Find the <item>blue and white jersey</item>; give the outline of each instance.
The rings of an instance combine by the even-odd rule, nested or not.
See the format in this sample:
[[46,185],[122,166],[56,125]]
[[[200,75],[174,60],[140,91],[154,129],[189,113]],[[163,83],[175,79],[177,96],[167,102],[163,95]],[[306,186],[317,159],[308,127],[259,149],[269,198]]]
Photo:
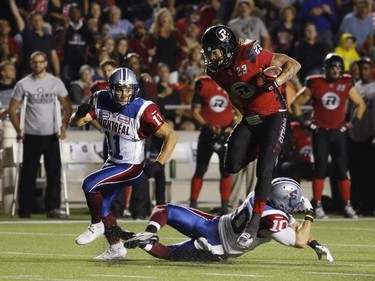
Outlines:
[[246,252],[254,249],[261,244],[268,242],[273,239],[287,246],[294,246],[295,242],[295,231],[288,227],[295,222],[295,219],[290,215],[282,211],[275,209],[268,205],[266,205],[261,220],[257,237],[248,249],[237,248],[237,241],[242,232],[246,229],[246,226],[252,216],[254,200],[254,192],[251,192],[243,203],[232,213],[222,216],[219,223],[218,228],[221,242],[224,249],[224,252],[232,256],[236,256],[244,254]]
[[141,164],[144,159],[144,146],[146,137],[153,134],[161,127],[164,122],[160,114],[160,110],[156,104],[152,102],[137,98],[128,105],[123,107],[119,110],[113,102],[111,98],[111,94],[106,90],[95,92],[92,102],[95,107],[95,112],[90,112],[90,115],[99,122],[103,129],[106,137],[109,151],[109,161],[117,163]]

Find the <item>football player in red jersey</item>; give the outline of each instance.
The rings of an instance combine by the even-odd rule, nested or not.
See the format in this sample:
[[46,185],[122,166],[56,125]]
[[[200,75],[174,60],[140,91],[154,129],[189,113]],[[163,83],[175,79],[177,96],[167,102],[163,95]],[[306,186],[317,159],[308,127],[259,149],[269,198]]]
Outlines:
[[195,120],[201,127],[201,129],[198,141],[196,161],[196,168],[191,184],[190,207],[197,208],[197,199],[203,183],[203,177],[208,168],[209,162],[214,152],[217,153],[219,159],[220,179],[220,185],[221,205],[220,214],[224,214],[228,213],[228,202],[230,198],[231,190],[231,178],[229,172],[224,169],[225,143],[227,138],[232,131],[233,126],[238,123],[241,115],[239,111],[235,109],[229,101],[227,93],[208,76],[199,76],[195,82],[195,91],[192,100],[192,115]]
[[[225,161],[225,167],[227,171],[233,174],[238,172],[253,160],[257,150],[259,151],[257,166],[257,183],[255,187],[255,195],[254,212],[246,228],[239,238],[238,247],[249,248],[257,233],[261,216],[271,189],[272,172],[277,158],[280,152],[284,137],[287,114],[287,104],[284,96],[281,92],[279,87],[294,76],[300,68],[300,63],[284,54],[274,53],[262,48],[258,41],[243,41],[237,38],[231,29],[224,25],[216,25],[207,29],[201,37],[202,51],[207,69],[207,74],[228,93],[230,101],[243,115],[242,121],[235,127],[228,140]],[[266,71],[270,66],[274,66],[273,71]]]
[[[345,217],[354,219],[358,218],[350,203],[350,183],[347,174],[347,162],[346,131],[357,125],[365,112],[366,106],[363,99],[354,85],[354,82],[351,75],[343,73],[344,67],[343,59],[338,55],[334,53],[329,53],[324,60],[324,65],[325,73],[321,75],[312,75],[307,77],[305,81],[305,85],[297,94],[291,105],[292,112],[302,125],[312,130],[312,139],[314,160],[313,193],[314,200],[317,204],[315,210],[317,218],[326,218],[321,202],[328,161],[328,155],[332,156],[332,164],[338,178],[339,191],[344,202],[344,207]],[[313,113],[313,117],[312,121],[305,120],[302,115],[301,106],[312,100]],[[348,98],[356,108],[354,116],[349,122],[345,123],[345,115]]]
[[[254,205],[254,192],[250,193],[246,199],[234,212],[220,217],[211,215],[188,207],[171,204],[159,205],[154,208],[145,232],[138,233],[132,238],[127,240],[124,244],[126,248],[140,247],[151,255],[160,259],[190,261],[221,261],[233,257],[238,257],[245,253],[254,249],[262,244],[275,240],[281,244],[297,248],[302,248],[308,245],[314,249],[320,259],[324,254],[330,262],[334,261],[329,249],[319,244],[311,234],[313,218],[312,206],[308,199],[303,198],[301,189],[298,183],[288,178],[277,178],[272,181],[271,193],[260,222],[259,234],[249,248],[241,248],[237,246],[237,239],[246,227],[246,222],[250,220]],[[183,234],[191,238],[183,242],[170,245],[159,243],[158,231],[166,224]],[[297,211],[305,212],[304,220],[300,223],[293,218],[292,213]]]

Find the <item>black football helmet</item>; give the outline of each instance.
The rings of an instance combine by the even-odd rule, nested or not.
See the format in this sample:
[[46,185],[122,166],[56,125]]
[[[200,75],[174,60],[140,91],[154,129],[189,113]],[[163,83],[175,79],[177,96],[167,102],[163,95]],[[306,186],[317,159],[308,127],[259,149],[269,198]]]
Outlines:
[[123,68],[118,68],[113,71],[109,78],[108,83],[108,87],[113,101],[121,106],[125,106],[129,104],[127,103],[125,104],[121,102],[117,101],[116,97],[115,92],[116,87],[129,87],[133,88],[133,95],[130,101],[130,102],[133,101],[138,94],[139,92],[139,85],[135,74],[130,69],[122,67]]
[[326,76],[328,74],[328,70],[333,67],[336,66],[340,67],[340,75],[341,77],[344,71],[344,62],[342,58],[338,54],[334,53],[330,53],[328,54],[327,54],[324,60],[323,64]]
[[[216,72],[225,68],[229,66],[232,61],[233,57],[239,46],[237,38],[233,31],[228,27],[224,25],[216,25],[207,29],[204,33],[201,38],[202,47],[201,51],[204,57],[205,64],[210,71]],[[221,50],[221,56],[217,58],[213,58],[212,53],[216,50]]]

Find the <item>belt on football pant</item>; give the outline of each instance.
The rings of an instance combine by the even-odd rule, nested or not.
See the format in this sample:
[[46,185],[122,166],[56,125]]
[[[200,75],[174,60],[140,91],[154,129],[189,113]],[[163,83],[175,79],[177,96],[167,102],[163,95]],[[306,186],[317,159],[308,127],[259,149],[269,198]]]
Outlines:
[[254,115],[249,115],[245,116],[245,118],[246,122],[250,125],[255,125],[259,124],[263,122],[263,117],[261,115],[257,114],[252,114]]

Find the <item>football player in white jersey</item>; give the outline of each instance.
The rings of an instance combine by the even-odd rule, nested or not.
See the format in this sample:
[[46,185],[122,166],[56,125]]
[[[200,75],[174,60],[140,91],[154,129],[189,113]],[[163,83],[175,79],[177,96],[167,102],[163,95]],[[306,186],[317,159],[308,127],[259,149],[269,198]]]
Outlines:
[[[125,258],[127,253],[122,241],[114,234],[120,229],[110,207],[124,186],[138,184],[145,176],[151,177],[166,163],[173,151],[177,142],[177,136],[171,127],[162,119],[158,106],[154,103],[137,97],[139,86],[135,74],[128,68],[119,68],[114,70],[109,78],[107,90],[102,90],[94,93],[89,103],[80,104],[76,113],[71,116],[70,123],[71,127],[80,127],[94,120],[98,121],[103,129],[109,149],[107,160],[101,169],[90,174],[84,180],[82,186],[91,216],[91,222],[88,228],[83,234],[76,238],[76,244],[85,245],[93,241],[100,236],[104,234],[110,245],[106,251],[94,259],[116,259]],[[145,138],[151,134],[163,139],[163,146],[156,160],[144,167],[144,150]],[[128,239],[134,233],[126,232]]]
[[[140,247],[151,255],[160,259],[194,261],[220,261],[232,257],[237,257],[256,248],[260,245],[274,240],[286,246],[302,248],[308,245],[315,250],[320,260],[323,255],[332,263],[333,259],[328,248],[319,244],[311,234],[313,218],[313,209],[308,199],[304,198],[299,184],[294,180],[287,178],[277,178],[272,181],[272,189],[265,210],[262,215],[257,237],[248,249],[237,247],[237,240],[251,218],[254,202],[254,192],[250,193],[241,206],[231,213],[220,217],[207,214],[189,207],[170,204],[155,206],[145,232],[139,233],[124,243],[126,248]],[[166,224],[191,238],[178,244],[164,245],[158,242],[157,232]],[[298,222],[293,218],[292,212],[305,211],[304,221]]]

